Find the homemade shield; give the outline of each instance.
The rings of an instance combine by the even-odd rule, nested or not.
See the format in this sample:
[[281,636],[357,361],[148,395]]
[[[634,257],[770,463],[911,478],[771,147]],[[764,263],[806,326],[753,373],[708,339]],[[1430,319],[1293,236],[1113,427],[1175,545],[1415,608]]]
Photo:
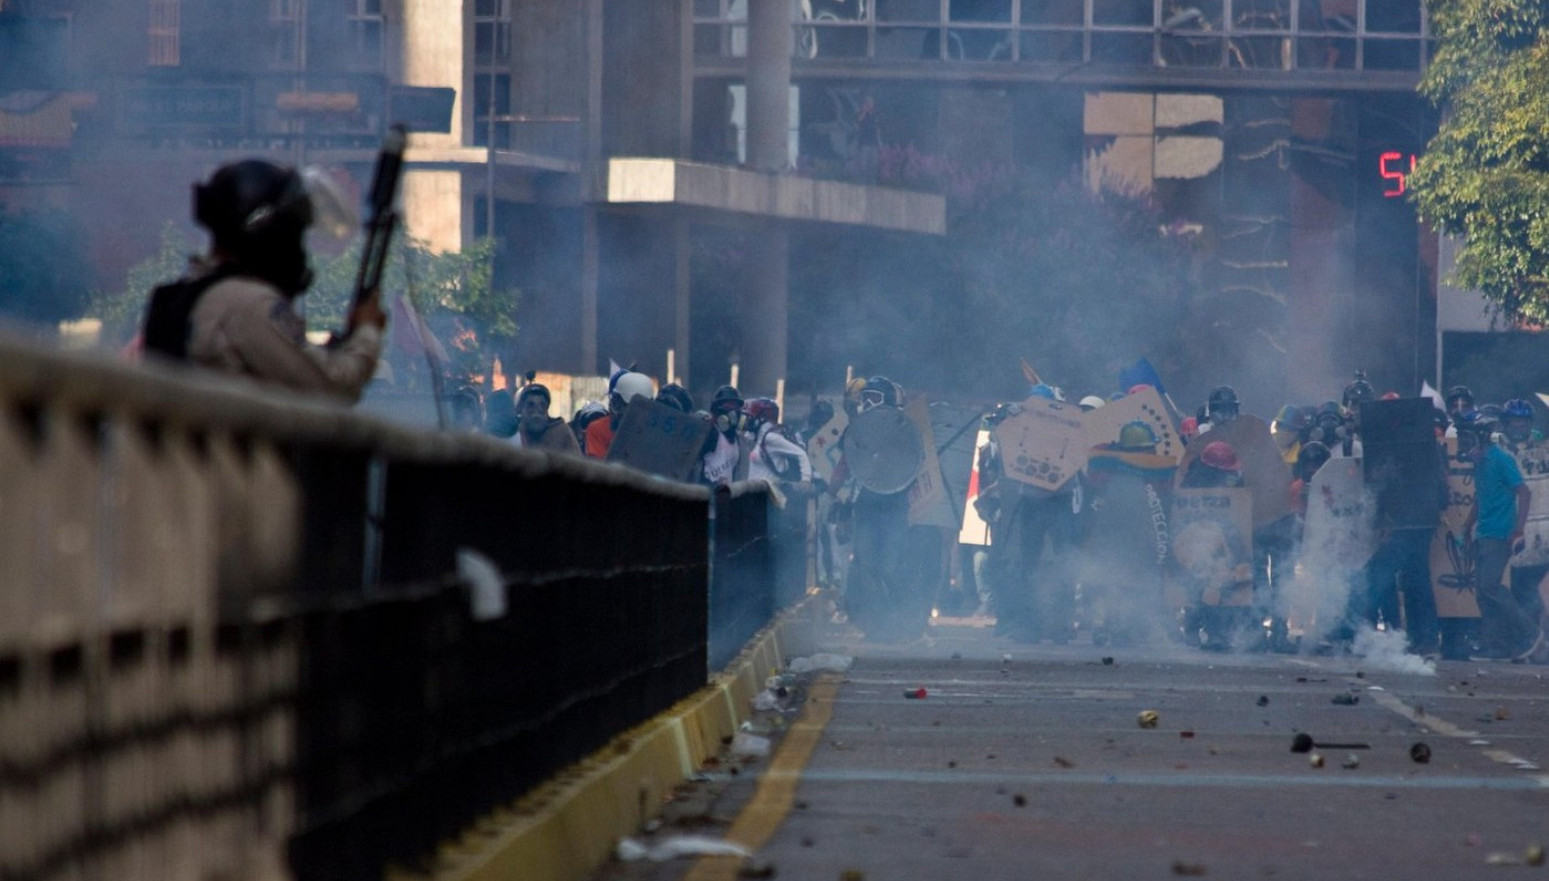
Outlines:
[[916,395],[906,405],[904,410],[920,432],[923,457],[916,479],[909,487],[909,522],[911,526],[932,526],[949,529],[958,527],[958,521],[945,485],[934,439],[929,403],[924,397]]
[[1085,467],[1088,444],[1081,411],[1074,405],[1033,397],[1022,403],[1019,412],[1003,420],[993,431],[1001,451],[1002,466],[1006,475],[1012,479],[1048,490],[1057,490]]
[[1474,500],[1473,461],[1458,458],[1456,438],[1448,438],[1446,442],[1447,485],[1448,489],[1447,506],[1441,513],[1440,524],[1433,537],[1430,557],[1433,589],[1439,618],[1471,618],[1480,616],[1475,589],[1475,556],[1473,538],[1465,533],[1464,526]]
[[1427,528],[1435,526],[1440,506],[1439,452],[1434,429],[1434,407],[1427,398],[1363,402],[1360,412],[1365,483],[1374,491],[1376,501],[1375,522],[1382,528]]
[[[971,468],[959,537],[960,544],[987,546],[991,543],[989,526],[979,514],[975,504],[980,492],[980,474],[976,452]],[[990,431],[981,428],[975,434],[975,451],[988,446],[990,439]]]
[[889,407],[879,407],[857,415],[851,422],[843,438],[844,457],[849,471],[859,486],[872,492],[885,495],[903,491],[913,481],[925,462],[925,452],[919,427],[903,410]]
[[1363,480],[1362,459],[1336,458],[1325,463],[1313,478],[1309,492],[1298,574],[1292,581],[1287,600],[1292,620],[1306,632],[1322,634],[1329,632],[1343,617],[1351,590],[1365,590],[1363,567],[1374,551],[1374,541],[1372,496]]
[[831,482],[833,472],[842,457],[840,445],[849,422],[848,414],[841,408],[836,408],[833,417],[817,430],[814,436],[807,441],[807,450],[814,474],[825,482]]
[[1252,600],[1252,549],[1253,497],[1248,489],[1177,488],[1173,490],[1171,511],[1168,521],[1172,553],[1168,574],[1168,599],[1175,605],[1248,606]]
[[1242,415],[1197,438],[1188,448],[1180,464],[1179,477],[1187,472],[1187,468],[1210,442],[1225,441],[1234,448],[1241,464],[1244,486],[1253,496],[1253,529],[1261,528],[1278,520],[1293,512],[1289,489],[1292,479],[1289,467],[1275,443],[1267,424],[1257,416]]
[[1525,547],[1522,552],[1513,557],[1510,564],[1515,567],[1535,566],[1549,563],[1549,447],[1541,445],[1514,454],[1525,481],[1532,494],[1531,503],[1524,530]]
[[1155,452],[1176,462],[1183,454],[1185,448],[1168,409],[1155,389],[1148,387],[1082,415],[1082,423],[1086,427],[1087,445],[1091,447],[1117,442],[1122,427],[1134,421],[1143,422],[1151,428],[1159,440]]
[[964,514],[966,490],[975,464],[977,451],[976,440],[983,416],[982,409],[934,401],[929,407],[930,425],[941,470],[943,482],[955,520],[961,521]]
[[628,406],[609,451],[607,461],[622,463],[646,472],[681,481],[693,481],[699,461],[700,452],[714,427],[701,417],[683,413],[662,403],[637,399]]

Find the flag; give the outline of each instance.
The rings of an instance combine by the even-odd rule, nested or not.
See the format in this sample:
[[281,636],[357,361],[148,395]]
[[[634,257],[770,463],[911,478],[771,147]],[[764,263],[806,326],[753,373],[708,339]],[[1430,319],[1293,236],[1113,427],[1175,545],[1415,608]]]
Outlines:
[[399,296],[392,299],[392,338],[394,343],[411,356],[428,358],[437,370],[443,372],[450,361],[447,352],[433,334],[421,315],[406,296]]
[[1436,409],[1446,411],[1446,407],[1445,402],[1440,393],[1429,385],[1428,381],[1423,381],[1420,396],[1430,400]]
[[1142,356],[1131,366],[1121,369],[1119,376],[1119,391],[1126,392],[1138,385],[1148,385],[1156,389],[1159,395],[1166,397],[1166,392],[1159,375],[1146,357]]

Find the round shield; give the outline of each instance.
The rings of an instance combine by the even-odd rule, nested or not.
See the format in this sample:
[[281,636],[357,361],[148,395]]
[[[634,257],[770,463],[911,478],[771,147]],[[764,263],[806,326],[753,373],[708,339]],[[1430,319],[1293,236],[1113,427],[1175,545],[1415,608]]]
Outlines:
[[907,489],[926,460],[923,441],[915,423],[898,408],[879,407],[856,416],[850,423],[844,439],[844,454],[849,470],[861,487],[878,494],[893,494]]

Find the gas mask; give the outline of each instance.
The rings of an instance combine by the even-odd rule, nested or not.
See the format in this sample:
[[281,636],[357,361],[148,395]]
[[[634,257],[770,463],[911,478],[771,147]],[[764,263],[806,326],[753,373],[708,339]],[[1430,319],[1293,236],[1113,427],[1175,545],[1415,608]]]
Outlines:
[[726,435],[742,427],[743,415],[740,409],[732,408],[730,409],[718,409],[714,416],[714,424],[716,429]]

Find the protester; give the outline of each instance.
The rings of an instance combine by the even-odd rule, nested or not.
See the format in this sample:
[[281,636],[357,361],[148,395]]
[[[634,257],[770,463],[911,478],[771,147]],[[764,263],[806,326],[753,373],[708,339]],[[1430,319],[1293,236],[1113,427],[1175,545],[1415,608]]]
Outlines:
[[703,482],[712,486],[721,486],[747,479],[750,454],[749,444],[741,432],[743,400],[741,393],[733,386],[727,385],[720,388],[713,394],[709,413],[714,429],[702,451],[703,471]]
[[1459,451],[1474,462],[1475,499],[1465,525],[1465,533],[1474,535],[1476,551],[1475,587],[1482,618],[1480,657],[1525,660],[1544,649],[1545,635],[1536,622],[1519,605],[1502,582],[1509,559],[1522,542],[1531,494],[1514,459],[1492,441],[1492,435],[1499,427],[1497,420],[1477,412],[1464,418],[1459,426]]
[[608,399],[608,418],[595,420],[587,426],[585,437],[585,454],[591,458],[606,459],[619,426],[630,403],[637,397],[649,400],[654,397],[654,388],[651,379],[643,374],[625,370],[617,374],[613,379]]
[[746,419],[744,429],[750,442],[748,479],[765,481],[778,485],[796,485],[810,487],[813,475],[810,460],[805,449],[784,433],[779,424],[779,408],[773,400],[766,398],[757,398],[746,403],[743,413]]
[[568,455],[580,455],[581,451],[573,433],[561,418],[549,416],[552,394],[545,385],[534,382],[522,387],[516,401],[519,426],[511,440],[519,448],[542,450]]

